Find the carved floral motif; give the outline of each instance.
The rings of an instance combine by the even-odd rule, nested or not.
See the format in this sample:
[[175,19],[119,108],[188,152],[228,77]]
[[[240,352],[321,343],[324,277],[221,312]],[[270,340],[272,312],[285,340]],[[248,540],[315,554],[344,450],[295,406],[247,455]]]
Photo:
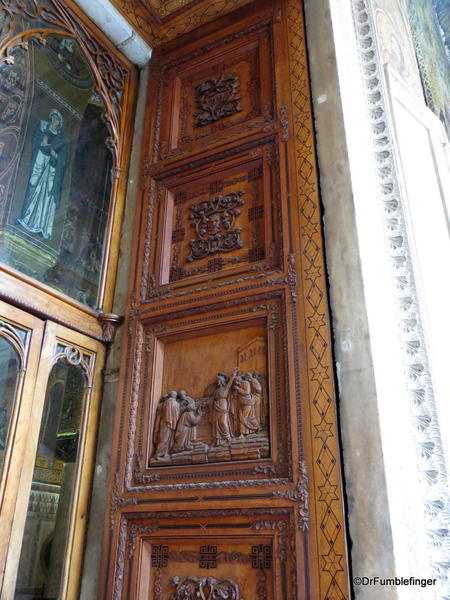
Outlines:
[[196,231],[197,239],[190,241],[191,252],[186,259],[189,262],[204,258],[208,255],[242,249],[244,244],[240,238],[241,228],[234,228],[236,219],[242,213],[238,208],[244,204],[242,197],[245,191],[240,191],[224,195],[217,195],[197,204],[193,204],[189,207],[191,212],[190,217],[191,225]]
[[169,599],[172,600],[245,600],[240,596],[239,586],[231,579],[218,579],[211,577],[201,578],[189,576],[182,579],[178,576],[172,577],[172,583],[176,586],[176,590]]
[[196,86],[196,102],[200,111],[195,113],[196,121],[195,125],[199,127],[207,125],[220,119],[242,111],[240,103],[241,97],[239,94],[240,90],[240,80],[236,73],[232,72],[219,75],[218,77],[209,79]]
[[299,528],[306,533],[309,527],[309,504],[308,481],[307,469],[305,461],[303,459],[299,461],[299,469],[298,482],[296,488],[293,490],[279,490],[273,493],[275,497],[280,497],[289,499],[290,501],[298,503]]

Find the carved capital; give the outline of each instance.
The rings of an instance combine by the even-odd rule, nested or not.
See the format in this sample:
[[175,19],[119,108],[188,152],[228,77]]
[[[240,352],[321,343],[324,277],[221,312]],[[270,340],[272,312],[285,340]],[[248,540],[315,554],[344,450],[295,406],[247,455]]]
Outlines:
[[103,340],[108,343],[112,343],[114,341],[115,335],[117,328],[121,325],[123,321],[123,317],[117,315],[112,313],[100,313],[97,318],[102,327],[103,333]]

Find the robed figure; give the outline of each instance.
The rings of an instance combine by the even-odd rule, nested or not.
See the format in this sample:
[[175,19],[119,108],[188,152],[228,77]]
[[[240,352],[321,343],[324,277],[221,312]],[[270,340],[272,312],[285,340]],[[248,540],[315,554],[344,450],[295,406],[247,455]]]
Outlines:
[[174,437],[173,453],[177,453],[193,449],[196,439],[196,429],[201,420],[202,416],[200,408],[196,404],[195,400],[186,396],[187,400],[187,403],[178,421]]
[[238,437],[242,437],[259,431],[260,425],[256,415],[256,409],[258,401],[258,395],[252,392],[252,386],[250,378],[239,376],[235,378],[233,389],[234,387],[237,397],[237,419]]
[[55,212],[60,203],[64,176],[67,160],[66,143],[62,134],[63,120],[62,114],[56,109],[51,109],[49,113],[49,121],[41,120],[36,127],[33,138],[32,146],[31,169],[21,217],[16,221],[29,232],[42,235],[45,239],[51,239],[53,230]]
[[180,413],[180,406],[177,400],[177,393],[172,391],[162,397],[157,409],[156,414],[154,430],[156,434],[154,457],[161,458],[170,454],[172,447]]
[[230,416],[230,406],[229,393],[238,371],[235,367],[229,381],[224,373],[218,373],[216,387],[213,399],[212,420],[212,432],[213,442],[216,447],[230,442],[233,437],[232,426]]

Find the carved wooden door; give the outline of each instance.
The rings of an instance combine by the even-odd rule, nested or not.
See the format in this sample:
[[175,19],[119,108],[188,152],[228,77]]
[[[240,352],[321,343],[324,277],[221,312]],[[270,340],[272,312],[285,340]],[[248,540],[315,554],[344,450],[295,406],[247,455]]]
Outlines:
[[148,110],[142,172],[142,201],[137,217],[135,253],[121,375],[122,386],[115,438],[115,446],[100,595],[102,599],[202,600],[227,599],[338,600],[348,599],[348,588],[339,460],[313,131],[302,12],[299,0],[273,0],[254,3],[154,53],[148,99]]

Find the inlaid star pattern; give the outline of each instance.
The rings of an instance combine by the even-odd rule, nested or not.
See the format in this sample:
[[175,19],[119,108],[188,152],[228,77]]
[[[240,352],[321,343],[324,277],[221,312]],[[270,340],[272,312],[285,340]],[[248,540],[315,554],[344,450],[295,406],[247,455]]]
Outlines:
[[318,486],[320,491],[319,501],[325,502],[328,506],[334,501],[338,501],[337,488],[339,486],[328,483],[323,484],[325,485]]
[[310,221],[308,223],[301,228],[303,234],[308,237],[312,237],[314,235],[318,233],[318,224]]
[[334,418],[330,415],[327,422],[328,409],[333,406],[333,393],[330,373],[331,367],[329,347],[324,348],[320,341],[329,339],[324,331],[327,324],[325,303],[326,299],[323,279],[324,269],[320,238],[320,211],[317,199],[313,135],[309,113],[309,97],[306,92],[308,76],[306,65],[304,41],[301,34],[303,22],[298,0],[288,0],[288,40],[291,65],[291,86],[296,147],[296,164],[301,221],[303,278],[305,283],[305,307],[307,323],[310,384],[313,409],[311,416],[316,438],[314,446],[318,453],[314,460],[318,484],[317,492],[320,496],[318,505],[319,537],[322,548],[321,557],[320,592],[316,600],[348,600],[347,588],[348,584],[345,569],[345,556],[336,554],[342,547],[343,529],[341,522],[339,484],[334,429]]
[[312,381],[321,382],[326,379],[329,379],[329,376],[328,372],[329,368],[330,367],[319,364],[315,367],[311,368],[312,376]]
[[308,318],[309,328],[312,328],[318,330],[326,325],[325,320],[325,316],[324,314],[320,314],[316,312],[312,315],[307,317]]
[[333,424],[329,423],[324,420],[319,424],[314,426],[316,430],[316,434],[315,437],[320,439],[325,443],[328,438],[333,436],[333,432],[331,430]]
[[312,264],[305,270],[306,276],[306,280],[308,280],[314,282],[319,278],[321,277],[321,268],[316,265]]
[[323,570],[327,571],[333,576],[339,571],[343,571],[342,563],[343,555],[341,554],[337,554],[332,547],[327,555],[322,555],[323,563]]

